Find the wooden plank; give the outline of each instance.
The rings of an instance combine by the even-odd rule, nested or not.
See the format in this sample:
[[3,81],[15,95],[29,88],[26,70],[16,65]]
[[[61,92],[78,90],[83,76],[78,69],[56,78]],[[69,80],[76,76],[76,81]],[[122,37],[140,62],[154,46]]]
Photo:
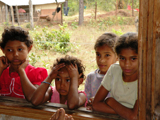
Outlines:
[[140,3],[139,22],[139,47],[138,45],[139,53],[139,95],[138,93],[139,101],[139,117],[138,115],[139,120],[150,120],[155,119],[155,116],[160,115],[160,112],[158,115],[158,111],[155,111],[155,107],[159,104],[160,88],[159,83],[160,85],[160,73],[159,75],[160,65],[159,61],[160,55],[160,18],[159,14],[160,8],[160,1],[158,0],[153,1],[149,0],[141,0]]
[[75,120],[87,120],[85,119],[92,120],[97,120],[95,119],[103,120],[124,120],[119,116],[117,115],[102,113],[88,110],[87,111],[85,107],[80,107],[80,108],[75,110],[71,110],[67,109],[67,106],[62,104],[50,103],[46,103],[37,107],[32,106],[31,103],[28,102],[24,99],[10,97],[6,97],[0,96],[0,113],[3,114],[14,116],[24,117],[29,118],[45,120],[49,119],[56,110],[61,107],[65,109],[66,113],[72,115]]

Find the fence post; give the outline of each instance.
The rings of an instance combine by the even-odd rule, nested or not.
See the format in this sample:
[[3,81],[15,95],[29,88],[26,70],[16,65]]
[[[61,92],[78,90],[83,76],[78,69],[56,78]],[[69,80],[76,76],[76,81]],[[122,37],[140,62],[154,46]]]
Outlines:
[[20,25],[19,14],[18,10],[18,6],[16,6],[16,12],[18,25]]
[[33,9],[32,0],[29,0],[29,10],[30,22],[30,26],[32,30],[34,28],[33,17]]
[[79,0],[79,25],[82,25],[83,23],[84,18],[84,14],[82,13],[84,13],[84,9],[83,0]]
[[5,6],[5,21],[7,24],[8,26],[8,8],[6,4]]
[[97,17],[97,2],[95,2],[95,21]]
[[12,26],[14,26],[14,15],[13,8],[14,7],[10,6],[11,10],[12,22]]

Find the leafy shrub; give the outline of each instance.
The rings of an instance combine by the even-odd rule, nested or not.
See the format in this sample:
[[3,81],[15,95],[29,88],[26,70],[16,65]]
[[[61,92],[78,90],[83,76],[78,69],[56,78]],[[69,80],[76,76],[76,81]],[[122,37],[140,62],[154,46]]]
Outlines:
[[69,43],[70,41],[70,34],[64,29],[66,29],[68,25],[66,24],[64,24],[64,26],[59,25],[60,29],[58,30],[55,29],[49,30],[48,27],[44,27],[41,32],[39,32],[35,30],[33,31],[35,31],[33,35],[34,36],[33,38],[36,43],[36,47],[38,47],[40,49],[49,50],[53,50],[61,53],[65,53],[69,51],[70,49]]

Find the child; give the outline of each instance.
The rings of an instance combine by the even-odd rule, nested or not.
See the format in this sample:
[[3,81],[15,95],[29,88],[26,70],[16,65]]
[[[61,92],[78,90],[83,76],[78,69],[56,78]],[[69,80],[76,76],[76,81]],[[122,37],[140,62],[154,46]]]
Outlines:
[[[80,60],[74,57],[70,56],[66,56],[56,60],[56,62],[53,66],[53,68],[51,72],[47,78],[45,80],[37,89],[34,93],[32,98],[31,101],[33,105],[38,105],[43,103],[49,100],[51,102],[65,104],[67,104],[69,109],[74,109],[84,105],[86,101],[86,96],[84,92],[78,90],[79,85],[82,83],[85,76],[83,72],[84,72],[85,69]],[[49,87],[53,79],[55,79],[55,87]]]
[[92,109],[89,107],[92,103],[92,100],[96,93],[106,72],[107,72],[110,65],[114,63],[118,60],[116,54],[114,50],[115,43],[118,37],[116,34],[112,33],[104,33],[98,38],[94,46],[94,47],[96,54],[96,60],[98,67],[98,69],[88,74],[85,84],[85,92],[87,95],[87,99],[89,100],[87,106],[88,106],[87,109]]
[[[115,50],[118,56],[119,60],[119,64],[115,64],[111,65],[111,66],[107,72],[95,97],[93,103],[93,108],[94,110],[103,112],[108,113],[118,114],[122,117],[129,120],[133,119],[137,119],[138,108],[137,99],[137,94],[138,68],[138,38],[137,33],[126,33],[119,38],[115,46]],[[106,96],[110,91],[110,97],[105,100]]]
[[[41,83],[47,76],[47,70],[44,68],[36,68],[28,64],[29,65],[23,66],[23,64],[26,60],[27,56],[30,51],[32,47],[33,42],[29,36],[29,33],[21,28],[12,26],[12,27],[4,29],[4,31],[2,35],[2,39],[0,42],[0,46],[5,56],[1,56],[0,59],[0,92],[1,96],[8,96],[22,98],[26,98],[27,100],[29,99],[31,90],[27,88],[31,85],[32,85],[36,88],[37,86],[41,84]],[[30,83],[31,84],[25,83],[24,84],[26,85],[20,85],[23,83],[23,79],[20,75],[25,74],[26,79],[29,79]],[[23,71],[20,71],[20,67],[24,67],[24,69]]]

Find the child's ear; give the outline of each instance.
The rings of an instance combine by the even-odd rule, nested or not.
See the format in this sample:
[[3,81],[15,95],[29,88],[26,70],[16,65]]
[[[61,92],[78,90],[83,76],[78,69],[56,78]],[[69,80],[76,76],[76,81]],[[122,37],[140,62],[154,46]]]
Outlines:
[[83,83],[83,78],[79,78],[78,82],[78,86]]
[[32,48],[32,44],[29,48],[28,46],[28,54]]

